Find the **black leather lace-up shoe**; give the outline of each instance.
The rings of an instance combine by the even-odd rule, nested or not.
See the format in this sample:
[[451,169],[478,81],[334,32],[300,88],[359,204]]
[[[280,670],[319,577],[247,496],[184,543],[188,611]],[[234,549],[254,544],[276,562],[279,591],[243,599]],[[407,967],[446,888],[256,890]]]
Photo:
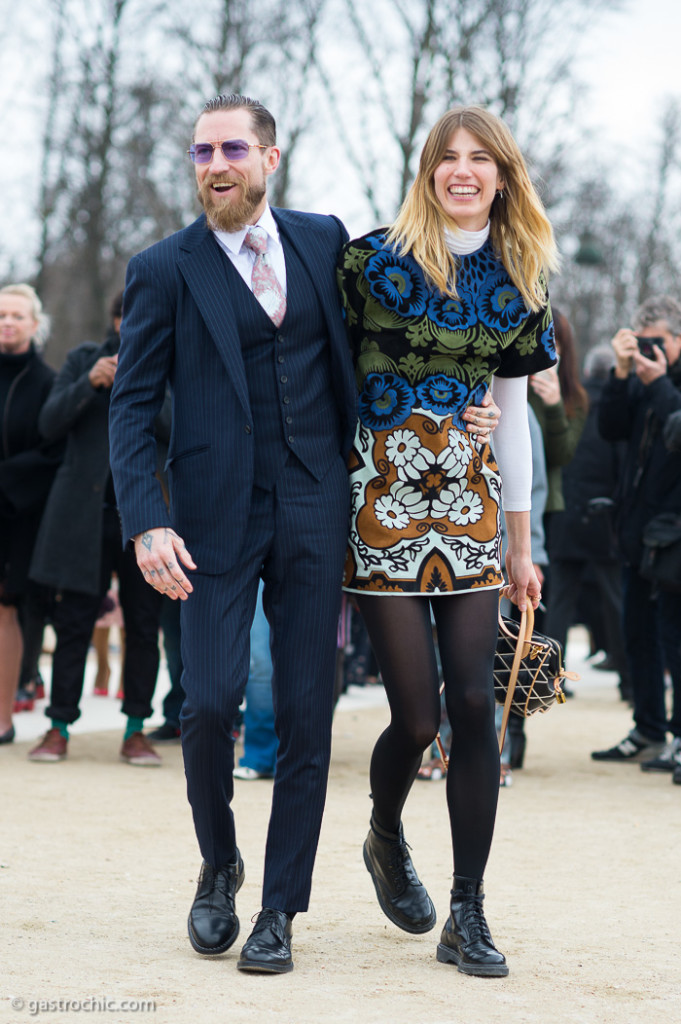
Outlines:
[[442,932],[436,955],[439,962],[456,964],[459,971],[465,974],[487,977],[503,977],[508,975],[509,970],[504,957],[495,947],[483,912],[483,884],[480,880],[454,875],[455,886],[451,893],[450,916]]
[[364,861],[373,881],[380,907],[388,918],[401,929],[411,933],[423,933],[432,929],[436,922],[436,912],[425,888],[417,876],[401,826],[398,834],[387,833],[372,818],[370,831],[363,847]]
[[285,912],[270,908],[264,907],[258,915],[252,932],[243,947],[237,966],[239,970],[270,973],[286,973],[294,970],[291,950],[292,920]]
[[229,949],[239,935],[239,923],[235,909],[235,895],[243,883],[244,877],[244,865],[238,850],[236,861],[217,869],[204,862],[202,866],[195,898],[188,919],[188,933],[191,944],[198,953],[205,955],[218,955]]

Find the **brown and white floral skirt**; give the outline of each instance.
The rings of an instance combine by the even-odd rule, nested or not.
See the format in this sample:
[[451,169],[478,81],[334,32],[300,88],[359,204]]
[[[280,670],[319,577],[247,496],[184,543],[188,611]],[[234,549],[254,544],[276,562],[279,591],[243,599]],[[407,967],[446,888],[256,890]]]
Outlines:
[[502,586],[499,526],[501,490],[499,472],[488,444],[477,444],[468,433],[455,426],[452,417],[414,412],[399,427],[375,431],[359,422],[349,462],[351,497],[350,533],[343,588],[356,593],[417,594],[455,593]]

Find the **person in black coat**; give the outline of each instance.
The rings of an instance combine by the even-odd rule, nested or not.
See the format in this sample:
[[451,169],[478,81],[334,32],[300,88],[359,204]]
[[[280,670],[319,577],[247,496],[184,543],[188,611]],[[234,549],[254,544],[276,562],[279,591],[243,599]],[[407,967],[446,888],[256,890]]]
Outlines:
[[606,649],[620,675],[623,694],[628,692],[628,672],[622,629],[621,561],[617,552],[611,512],[624,454],[624,445],[608,442],[599,434],[598,421],[601,393],[614,362],[612,348],[604,345],[591,350],[585,364],[585,387],[589,401],[587,417],[572,460],[562,471],[562,487],[566,509],[553,515],[549,549],[552,578],[552,591],[545,622],[546,632],[565,647],[568,629],[576,620],[580,589],[587,581],[596,592]]
[[28,568],[41,514],[60,456],[61,446],[45,443],[38,431],[38,417],[52,385],[54,371],[44,363],[35,342],[35,337],[46,333],[48,322],[39,299],[33,288],[25,284],[9,285],[0,290],[0,677],[0,743],[10,743],[15,736],[11,715],[21,667],[23,642],[18,611],[26,599]]
[[[617,358],[614,371],[604,387],[599,412],[599,429],[605,439],[627,441],[627,452],[618,492],[616,523],[618,542],[624,562],[624,632],[633,690],[634,726],[628,735],[614,747],[593,752],[592,758],[599,761],[640,762],[645,770],[673,771],[676,754],[681,751],[681,594],[656,588],[639,572],[643,551],[642,535],[648,522],[662,512],[681,511],[681,452],[670,452],[664,443],[663,430],[667,417],[681,409],[681,304],[668,296],[654,296],[642,304],[635,317],[635,330],[622,328],[611,341]],[[667,667],[672,678],[674,696],[672,718],[667,721],[664,674]],[[669,744],[665,744],[667,731],[673,735]]]
[[78,719],[86,659],[93,628],[114,570],[117,574],[126,635],[126,650],[123,671],[123,713],[129,717],[120,758],[129,764],[144,766],[159,765],[160,759],[142,731],[143,721],[150,715],[159,662],[158,640],[160,596],[145,584],[131,549],[124,549],[109,463],[109,399],[117,366],[122,297],[117,295],[112,307],[112,327],[101,346],[89,341],[70,351],[40,416],[39,427],[45,439],[66,439],[66,452],[49,497],[36,542],[30,570],[31,579],[55,592],[53,619],[57,640],[53,661],[51,699],[46,711],[52,726],[29,755],[30,760],[45,762],[61,761],[67,754],[68,726]]

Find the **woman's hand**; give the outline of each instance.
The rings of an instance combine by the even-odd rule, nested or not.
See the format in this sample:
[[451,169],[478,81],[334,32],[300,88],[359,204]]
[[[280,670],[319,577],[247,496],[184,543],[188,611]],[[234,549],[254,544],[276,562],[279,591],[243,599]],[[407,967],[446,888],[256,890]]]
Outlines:
[[492,432],[499,423],[501,411],[494,401],[490,391],[488,390],[479,406],[469,405],[462,416],[467,425],[466,430],[482,442],[489,441]]
[[558,405],[561,400],[561,396],[560,385],[557,371],[554,367],[550,367],[536,374],[530,376],[530,386],[535,394],[543,401],[546,406],[551,406]]
[[526,610],[527,602],[536,610],[541,600],[541,584],[535,567],[530,556],[515,556],[509,547],[506,554],[506,571],[508,583],[506,590],[506,596],[522,611]]
[[541,598],[541,585],[531,555],[530,511],[515,512],[507,511],[505,515],[507,532],[507,548],[505,561],[508,585],[506,594],[512,602],[516,604],[521,612],[526,610],[528,599],[535,610],[538,606]]

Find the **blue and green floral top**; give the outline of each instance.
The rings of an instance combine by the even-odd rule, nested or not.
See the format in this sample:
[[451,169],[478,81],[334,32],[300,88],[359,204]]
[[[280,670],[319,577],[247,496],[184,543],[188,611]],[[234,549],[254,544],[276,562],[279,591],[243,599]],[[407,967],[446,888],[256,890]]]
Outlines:
[[528,309],[488,239],[477,252],[457,257],[456,299],[430,288],[418,263],[411,255],[401,256],[385,246],[385,233],[373,232],[347,243],[341,257],[339,280],[359,390],[359,419],[371,430],[388,430],[400,425],[417,409],[451,417],[460,430],[466,428],[461,416],[469,404],[480,404],[493,374],[508,377],[531,375],[555,363],[554,328],[547,296],[547,305],[536,314]]

